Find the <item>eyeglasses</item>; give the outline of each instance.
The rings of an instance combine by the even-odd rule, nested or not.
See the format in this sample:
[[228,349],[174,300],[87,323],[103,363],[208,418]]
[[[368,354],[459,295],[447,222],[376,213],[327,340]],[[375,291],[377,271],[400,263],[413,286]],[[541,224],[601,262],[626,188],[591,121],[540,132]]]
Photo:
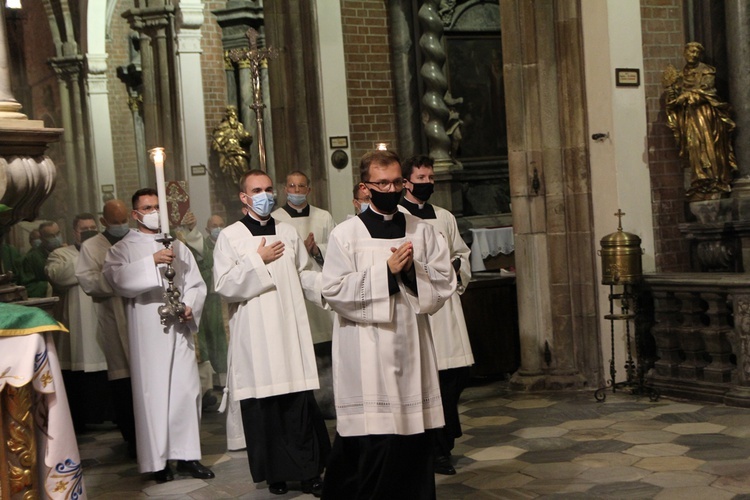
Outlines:
[[308,188],[308,185],[306,184],[288,184],[285,186],[289,189],[293,189],[297,188],[304,189]]
[[401,191],[404,186],[404,179],[400,178],[393,181],[382,180],[376,182],[364,181],[363,183],[367,185],[371,185],[375,186],[378,191],[384,192],[388,191],[392,185],[395,191]]

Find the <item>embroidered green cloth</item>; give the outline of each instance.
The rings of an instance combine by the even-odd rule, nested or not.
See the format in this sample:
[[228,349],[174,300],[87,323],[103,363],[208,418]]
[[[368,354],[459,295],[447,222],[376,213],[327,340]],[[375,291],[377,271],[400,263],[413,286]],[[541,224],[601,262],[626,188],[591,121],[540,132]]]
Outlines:
[[15,336],[20,336],[50,331],[55,331],[68,332],[67,328],[60,323],[56,321],[47,313],[36,307],[31,307],[9,303],[0,303],[0,337]]

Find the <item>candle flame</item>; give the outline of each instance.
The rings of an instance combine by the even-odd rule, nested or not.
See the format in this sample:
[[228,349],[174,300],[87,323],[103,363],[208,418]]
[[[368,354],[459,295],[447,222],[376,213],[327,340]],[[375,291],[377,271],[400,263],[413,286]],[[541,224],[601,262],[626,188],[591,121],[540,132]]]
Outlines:
[[165,158],[164,147],[155,147],[149,151],[151,158],[155,165],[159,166],[163,166]]

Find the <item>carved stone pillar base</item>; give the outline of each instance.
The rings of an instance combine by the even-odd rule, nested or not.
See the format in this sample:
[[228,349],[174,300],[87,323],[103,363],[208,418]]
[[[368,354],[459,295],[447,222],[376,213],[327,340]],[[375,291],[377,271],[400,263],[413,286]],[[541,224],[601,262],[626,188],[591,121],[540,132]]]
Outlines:
[[546,388],[546,383],[547,375],[536,373],[524,373],[520,370],[512,375],[510,382],[510,387],[512,390],[523,391],[527,391],[529,392],[543,390]]
[[742,386],[736,386],[725,394],[723,400],[724,404],[733,406],[746,407],[750,407],[750,387]]

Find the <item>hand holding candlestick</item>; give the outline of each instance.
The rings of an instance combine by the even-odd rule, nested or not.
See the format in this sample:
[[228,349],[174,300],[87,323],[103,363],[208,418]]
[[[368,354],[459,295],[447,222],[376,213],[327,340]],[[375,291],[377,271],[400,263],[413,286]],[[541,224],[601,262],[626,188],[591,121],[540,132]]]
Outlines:
[[[171,248],[171,244],[174,239],[169,233],[169,225],[167,203],[166,188],[164,174],[164,162],[165,156],[163,148],[158,147],[150,150],[150,155],[155,166],[157,191],[160,207],[159,211],[160,219],[160,230],[163,236],[157,240],[167,249]],[[165,302],[158,310],[161,320],[161,324],[166,325],[171,320],[177,319],[181,322],[185,321],[187,316],[186,313],[187,308],[186,304],[180,301],[181,292],[174,286],[174,279],[176,272],[172,265],[172,258],[167,263],[167,267],[165,271],[165,276],[168,281],[168,286],[163,295]]]

